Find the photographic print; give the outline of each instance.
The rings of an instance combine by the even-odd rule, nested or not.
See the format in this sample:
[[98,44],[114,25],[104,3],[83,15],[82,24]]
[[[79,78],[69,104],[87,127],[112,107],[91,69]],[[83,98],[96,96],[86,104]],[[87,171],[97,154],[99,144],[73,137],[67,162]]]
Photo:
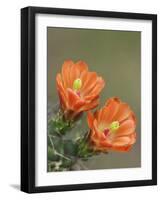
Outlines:
[[132,13],[53,8],[33,7],[21,8],[21,190],[30,193],[109,188],[152,185],[157,185],[157,16],[153,14]]
[[140,151],[141,147],[141,126],[140,122],[141,108],[141,36],[141,32],[130,31],[99,30],[47,27],[47,53],[48,105],[48,156],[47,158],[48,172],[58,171],[81,170],[106,169],[140,167],[141,163],[141,155]]

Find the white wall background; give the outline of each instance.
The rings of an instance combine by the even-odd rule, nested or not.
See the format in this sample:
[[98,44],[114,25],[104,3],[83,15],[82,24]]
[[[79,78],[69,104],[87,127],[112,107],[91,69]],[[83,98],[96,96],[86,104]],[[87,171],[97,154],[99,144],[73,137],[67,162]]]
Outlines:
[[[51,0],[53,1],[45,0],[1,0],[0,19],[0,75],[0,89],[1,93],[0,102],[0,199],[14,199],[18,200],[22,199],[26,200],[33,199],[37,200],[46,199],[50,200],[51,199],[59,200],[68,199],[97,199],[103,198],[104,199],[124,199],[124,200],[128,199],[132,200],[137,199],[144,199],[149,200],[153,199],[158,200],[161,195],[161,184],[160,186],[161,177],[160,170],[158,173],[158,186],[153,186],[126,188],[83,191],[37,194],[31,194],[29,195],[21,192],[18,190],[20,177],[19,173],[20,169],[20,8],[31,5],[31,6],[60,7],[68,8],[87,9],[107,10],[114,11],[134,12],[153,13],[158,14],[158,87],[161,83],[161,71],[159,68],[159,55],[161,51],[160,39],[161,29],[160,23],[161,17],[161,0],[146,1],[148,0],[135,0],[131,1],[127,0],[79,0]],[[161,107],[159,103],[158,108],[158,154],[161,154],[161,143],[160,138],[161,125],[160,121],[161,117]],[[161,169],[161,161],[158,155],[158,169]],[[158,92],[158,102],[161,102],[161,94]]]

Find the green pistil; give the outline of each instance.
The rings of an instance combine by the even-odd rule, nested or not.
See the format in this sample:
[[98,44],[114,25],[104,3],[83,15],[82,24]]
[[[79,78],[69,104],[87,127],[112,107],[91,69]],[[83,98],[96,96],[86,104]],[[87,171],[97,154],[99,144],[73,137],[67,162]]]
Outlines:
[[73,90],[77,91],[82,87],[82,83],[81,79],[76,79],[75,81],[74,79],[73,86]]
[[115,121],[110,124],[110,129],[112,132],[118,130],[118,129],[120,126],[118,121]]

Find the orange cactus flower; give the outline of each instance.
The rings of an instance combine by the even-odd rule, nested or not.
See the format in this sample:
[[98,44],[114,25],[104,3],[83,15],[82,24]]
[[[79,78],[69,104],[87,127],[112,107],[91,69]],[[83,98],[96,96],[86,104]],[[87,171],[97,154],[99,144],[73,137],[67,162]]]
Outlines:
[[103,79],[96,74],[98,73],[88,71],[88,67],[86,63],[82,61],[79,61],[75,63],[71,60],[66,60],[62,66],[62,70],[60,74],[59,72],[56,77],[57,88],[60,101],[60,105],[65,114],[66,119],[67,118],[73,118],[77,116],[84,111],[87,111],[96,107],[99,103],[99,95],[105,84]]
[[88,124],[90,128],[90,132],[89,136],[91,145],[94,150],[103,151],[101,152],[116,151],[120,151],[124,152],[129,151],[136,140],[136,134],[135,130],[136,126],[136,119],[134,114],[128,105],[119,99],[115,97],[108,100],[103,108],[93,114],[89,111],[87,118]]

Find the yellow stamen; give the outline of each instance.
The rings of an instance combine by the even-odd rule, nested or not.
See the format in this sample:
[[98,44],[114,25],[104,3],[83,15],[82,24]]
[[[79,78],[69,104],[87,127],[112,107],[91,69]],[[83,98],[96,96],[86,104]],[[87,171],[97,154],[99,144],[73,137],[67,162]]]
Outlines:
[[113,121],[110,125],[110,129],[111,131],[115,131],[118,130],[118,129],[120,126],[118,121]]
[[77,91],[82,87],[82,83],[81,79],[76,79],[77,80],[74,80],[73,84],[73,88],[76,92]]

